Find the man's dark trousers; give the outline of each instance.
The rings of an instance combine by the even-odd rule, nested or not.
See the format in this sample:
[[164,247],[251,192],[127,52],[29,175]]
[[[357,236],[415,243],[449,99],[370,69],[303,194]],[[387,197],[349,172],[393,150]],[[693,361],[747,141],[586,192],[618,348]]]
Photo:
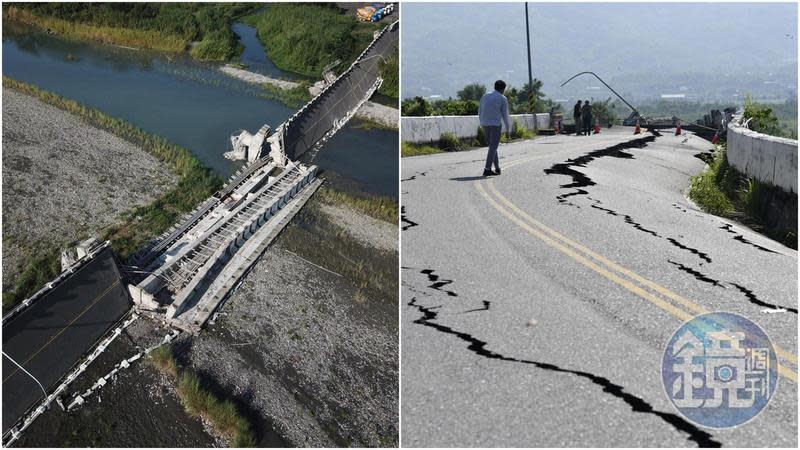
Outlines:
[[584,130],[587,135],[591,135],[593,127],[592,125],[593,121],[593,117],[592,116],[588,116],[583,119],[584,123]]
[[499,160],[497,150],[500,142],[501,134],[501,126],[483,126],[487,141],[489,146],[485,168],[486,170],[490,170],[493,163],[494,167],[499,170]]

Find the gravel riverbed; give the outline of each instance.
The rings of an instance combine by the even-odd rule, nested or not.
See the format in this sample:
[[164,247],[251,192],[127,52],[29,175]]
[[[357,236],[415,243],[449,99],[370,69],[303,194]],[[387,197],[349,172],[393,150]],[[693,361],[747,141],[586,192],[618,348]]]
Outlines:
[[[223,306],[215,323],[185,346],[189,349],[187,358],[195,370],[219,384],[220,389],[248,409],[268,427],[273,428],[289,445],[314,447],[351,446],[398,446],[398,343],[397,300],[373,298],[357,301],[357,288],[352,281],[330,272],[287,250],[281,236],[267,251]],[[396,236],[393,252],[384,250],[379,253],[397,259]],[[392,232],[383,227],[384,240]],[[339,215],[358,215],[353,210]],[[340,239],[357,239],[351,235]]]
[[14,284],[24,263],[36,253],[56,246],[62,249],[69,243],[98,234],[101,229],[116,222],[122,212],[150,202],[177,182],[176,176],[154,157],[130,143],[109,133],[90,126],[71,114],[13,90],[4,88],[2,105],[3,123],[2,148],[3,196],[3,292]]

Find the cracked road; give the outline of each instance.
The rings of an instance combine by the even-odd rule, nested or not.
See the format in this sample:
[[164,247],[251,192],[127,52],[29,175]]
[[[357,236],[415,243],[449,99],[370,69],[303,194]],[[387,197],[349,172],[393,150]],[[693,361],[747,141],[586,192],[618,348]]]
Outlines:
[[[797,252],[722,218],[703,213],[683,196],[691,176],[701,172],[704,163],[695,156],[712,148],[708,142],[690,134],[675,137],[672,130],[633,136],[631,128],[617,127],[590,137],[561,135],[500,146],[502,176],[481,178],[486,149],[402,159],[402,267],[401,338],[402,445],[407,447],[510,446],[797,446]],[[683,419],[666,397],[659,370],[665,344],[681,323],[707,310],[741,313],[761,326],[776,344],[781,365],[779,386],[769,406],[754,420],[734,430],[702,429]]]

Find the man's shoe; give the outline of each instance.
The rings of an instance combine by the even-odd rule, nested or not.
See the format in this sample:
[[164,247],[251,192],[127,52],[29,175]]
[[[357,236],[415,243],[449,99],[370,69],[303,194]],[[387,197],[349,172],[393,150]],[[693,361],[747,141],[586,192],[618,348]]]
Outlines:
[[484,177],[488,176],[492,176],[496,174],[492,171],[488,169],[484,169],[483,174]]
[[496,168],[493,173],[495,174],[493,175],[500,175],[501,173],[501,172],[500,168]]

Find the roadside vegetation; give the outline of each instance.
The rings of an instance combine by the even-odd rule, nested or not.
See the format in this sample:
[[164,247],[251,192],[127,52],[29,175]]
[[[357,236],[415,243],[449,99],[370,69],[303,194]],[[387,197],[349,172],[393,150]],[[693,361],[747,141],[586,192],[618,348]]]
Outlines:
[[343,9],[333,4],[315,4],[275,3],[268,6],[265,10],[246,16],[241,20],[257,29],[257,35],[270,59],[281,69],[315,78],[320,78],[322,69],[327,65],[337,60],[341,61],[338,68],[347,68],[372,40],[374,31],[385,24],[360,23]]
[[163,373],[167,374],[175,384],[176,393],[187,412],[191,417],[202,419],[210,424],[217,434],[229,439],[229,446],[234,448],[247,447],[254,447],[256,443],[249,421],[241,415],[232,401],[221,399],[204,387],[200,377],[190,369],[180,367],[169,345],[165,344],[153,350],[149,355],[154,366]]
[[204,60],[227,60],[241,53],[242,47],[230,26],[232,21],[239,16],[255,11],[260,5],[243,3],[26,3],[20,3],[4,8],[4,18],[24,22],[46,31],[68,38],[101,42],[139,48],[179,53],[191,48],[190,53],[193,58]]
[[[418,116],[459,115],[477,115],[478,111],[480,98],[487,92],[487,87],[479,83],[470,83],[457,92],[457,98],[427,100],[420,96],[404,99],[401,104],[401,110],[402,116]],[[533,85],[533,95],[529,96],[527,82],[520,88],[508,86],[504,93],[509,102],[509,114],[538,113],[548,113],[561,111],[561,105],[545,96],[542,90],[542,82],[534,78]]]
[[[797,110],[796,99],[791,100],[791,105],[789,100],[782,104],[770,105],[755,102],[750,95],[746,95],[744,103],[743,117],[745,121],[750,120],[749,124],[749,128],[755,131],[769,135],[793,139],[797,139]],[[780,113],[781,117],[779,117],[776,111]]]
[[[112,247],[118,257],[126,259],[152,239],[164,232],[184,214],[190,211],[222,186],[222,179],[201,163],[186,149],[157,136],[147,133],[133,125],[108,115],[96,109],[87,107],[71,100],[41,89],[34,85],[3,77],[3,86],[36,98],[43,102],[75,115],[90,125],[111,133],[134,144],[167,165],[179,178],[177,185],[150,204],[138,207],[122,215],[120,222],[106,228],[101,236],[103,240],[112,240]],[[28,297],[60,273],[60,249],[54,247],[51,251],[43,253],[27,265],[13,290],[3,293],[3,307],[8,308]]]
[[[485,133],[482,127],[478,127],[474,138],[459,139],[455,134],[447,132],[443,133],[437,143],[420,144],[416,144],[403,141],[401,144],[401,156],[403,157],[424,155],[444,152],[461,151],[479,147],[483,147],[488,145]],[[527,129],[521,126],[517,119],[513,119],[512,128],[510,139],[505,132],[501,135],[501,143],[505,143],[514,142],[520,140],[533,139],[537,137],[537,133],[533,130]]]
[[725,144],[717,146],[717,151],[707,160],[708,170],[692,178],[688,196],[705,211],[715,215],[741,221],[755,228],[760,229],[768,236],[792,248],[797,249],[797,229],[771,229],[766,226],[767,214],[769,206],[769,191],[778,189],[753,177],[749,177],[739,171],[727,162]]
[[416,144],[403,141],[401,143],[401,156],[404,157],[416,156],[432,154],[441,153],[442,151],[440,148],[429,145],[421,144]]

